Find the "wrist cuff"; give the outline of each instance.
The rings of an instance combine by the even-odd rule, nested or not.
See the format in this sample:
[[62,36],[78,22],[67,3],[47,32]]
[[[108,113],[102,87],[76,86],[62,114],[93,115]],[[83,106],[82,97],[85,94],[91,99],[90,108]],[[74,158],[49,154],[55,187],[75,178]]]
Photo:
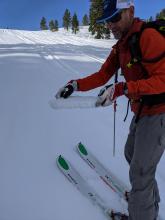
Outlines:
[[67,85],[69,84],[73,87],[74,91],[77,91],[78,89],[78,84],[76,80],[72,80],[68,82]]

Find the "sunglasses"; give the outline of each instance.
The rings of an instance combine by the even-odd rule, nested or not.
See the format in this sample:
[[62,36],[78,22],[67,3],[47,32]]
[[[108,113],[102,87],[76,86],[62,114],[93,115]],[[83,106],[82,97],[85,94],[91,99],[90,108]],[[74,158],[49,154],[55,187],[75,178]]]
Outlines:
[[115,23],[120,21],[121,20],[121,16],[123,11],[121,11],[116,14],[111,18],[106,21],[106,24],[111,23]]

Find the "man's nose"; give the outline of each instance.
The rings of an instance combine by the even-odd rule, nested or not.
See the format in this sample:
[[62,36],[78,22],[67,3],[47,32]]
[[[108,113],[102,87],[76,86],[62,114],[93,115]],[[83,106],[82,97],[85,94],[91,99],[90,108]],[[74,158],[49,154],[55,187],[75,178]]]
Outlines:
[[112,26],[111,22],[107,22],[109,23],[106,23],[106,27],[110,29],[111,29],[111,24]]
[[111,22],[108,22],[107,24],[107,28],[111,29],[115,27],[115,24]]

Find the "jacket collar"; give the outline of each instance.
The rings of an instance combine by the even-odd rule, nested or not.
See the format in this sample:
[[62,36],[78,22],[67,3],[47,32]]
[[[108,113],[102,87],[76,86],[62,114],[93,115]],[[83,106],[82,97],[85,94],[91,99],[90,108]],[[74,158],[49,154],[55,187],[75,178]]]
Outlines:
[[127,41],[130,36],[135,33],[140,31],[141,29],[141,27],[144,22],[145,21],[143,21],[138,18],[134,18],[133,24],[132,25],[130,29],[127,34],[118,41],[118,43],[124,45]]

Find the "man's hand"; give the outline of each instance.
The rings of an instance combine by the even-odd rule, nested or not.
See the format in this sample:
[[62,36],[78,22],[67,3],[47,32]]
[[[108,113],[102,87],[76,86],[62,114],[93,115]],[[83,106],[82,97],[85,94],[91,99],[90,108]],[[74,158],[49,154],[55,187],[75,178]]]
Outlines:
[[64,86],[65,87],[60,88],[56,95],[55,96],[57,99],[62,98],[68,98],[73,92],[77,90],[77,85],[78,87],[77,82],[78,81],[73,80],[69,82]]
[[96,102],[96,106],[98,107],[99,106],[108,106],[114,103],[114,102],[117,98],[118,97],[122,95],[126,94],[126,84],[123,82],[119,82],[121,83],[113,84],[106,86],[102,89],[101,88],[99,95],[98,93],[98,98]]

